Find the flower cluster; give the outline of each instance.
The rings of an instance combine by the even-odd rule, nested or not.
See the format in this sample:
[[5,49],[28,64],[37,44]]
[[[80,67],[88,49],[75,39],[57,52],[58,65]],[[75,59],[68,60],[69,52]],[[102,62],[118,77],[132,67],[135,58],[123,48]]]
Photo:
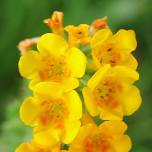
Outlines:
[[[71,25],[63,27],[63,13],[55,11],[50,19],[43,20],[50,28],[52,32],[47,33],[36,39],[35,43],[33,43],[33,39],[26,41],[22,41],[19,49],[24,51],[19,60],[19,71],[21,76],[29,80],[29,87],[32,91],[34,95],[25,98],[20,108],[20,117],[25,125],[32,127],[33,133],[32,138],[30,142],[21,144],[16,150],[16,152],[63,152],[67,151],[72,152],[128,152],[131,148],[131,141],[128,135],[123,134],[127,128],[126,124],[123,120],[124,116],[132,115],[139,107],[141,103],[141,98],[139,90],[133,83],[140,78],[137,70],[137,62],[132,53],[136,48],[137,44],[134,30],[127,30],[121,29],[115,34],[113,34],[107,23],[107,17],[94,20],[91,25],[81,24],[77,26]],[[38,51],[32,50],[32,44],[37,44]],[[96,118],[102,120],[100,124],[96,124]]]

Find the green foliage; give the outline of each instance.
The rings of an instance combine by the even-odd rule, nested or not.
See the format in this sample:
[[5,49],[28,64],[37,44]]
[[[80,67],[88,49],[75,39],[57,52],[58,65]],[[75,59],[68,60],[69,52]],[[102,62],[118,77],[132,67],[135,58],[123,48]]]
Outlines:
[[3,152],[13,152],[16,147],[23,142],[27,142],[26,141],[31,139],[31,129],[24,125],[19,119],[18,111],[19,109],[20,104],[19,100],[15,100],[7,106],[6,113],[6,120],[2,125],[2,129],[3,131],[1,135],[0,142],[0,151]]

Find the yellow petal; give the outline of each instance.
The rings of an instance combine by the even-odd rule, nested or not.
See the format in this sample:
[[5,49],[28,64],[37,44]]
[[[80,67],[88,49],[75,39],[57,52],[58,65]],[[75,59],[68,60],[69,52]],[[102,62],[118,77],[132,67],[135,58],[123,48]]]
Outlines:
[[[31,81],[30,80],[29,88],[32,90],[36,90],[37,94],[44,94],[45,97],[45,94],[51,97],[52,97],[52,95],[53,93],[53,97],[57,96],[55,97],[57,97],[61,96],[62,92],[67,92],[72,90],[78,87],[79,85],[79,80],[75,78],[71,77],[70,78],[66,80],[62,83],[52,82],[50,81],[42,82],[41,83],[39,79],[35,79]],[[43,93],[38,93],[42,91]],[[45,87],[46,84],[47,87]],[[45,88],[43,89],[43,86]],[[51,95],[50,92],[51,92],[52,92]],[[44,91],[42,90],[44,90],[46,90]],[[42,86],[42,89],[41,88]],[[48,92],[49,91],[49,94]]]
[[135,70],[137,69],[138,63],[135,57],[131,54],[128,55],[128,56],[122,64],[123,65],[131,68]]
[[61,131],[60,130],[56,130],[51,128],[51,129],[38,132],[35,130],[34,131],[33,137],[36,142],[41,145],[46,146],[50,146],[50,147],[58,143],[60,139],[61,133]]
[[66,49],[68,48],[68,44],[67,43],[64,39],[64,38],[58,35],[52,33],[48,33],[46,34],[45,34],[41,36],[39,41],[37,45],[38,49],[42,54],[47,54],[45,55],[49,54],[57,56],[62,54],[65,53]]
[[96,116],[100,113],[99,112],[96,105],[95,105],[94,101],[93,96],[88,87],[83,88],[83,91],[82,91],[84,99],[85,105],[87,109],[91,116]]
[[62,96],[64,90],[62,89],[64,89],[59,83],[51,82],[41,82],[39,83],[33,87],[34,95],[36,96],[47,98],[56,98],[61,97],[61,94]]
[[126,126],[125,122],[117,120],[113,120],[109,121],[104,121],[99,127],[102,132],[105,132],[111,134],[123,134],[127,129],[127,124]]
[[138,72],[137,72],[134,70],[128,67],[124,66],[116,66],[112,69],[113,71],[113,73],[117,74],[115,76],[121,79],[125,79],[123,80],[129,83],[133,83],[135,81],[139,79],[139,76]]
[[70,78],[64,81],[63,84],[60,85],[63,87],[65,93],[66,92],[70,91],[78,87],[79,85],[79,80],[75,78],[71,77]]
[[66,101],[69,109],[70,111],[69,119],[73,121],[73,120],[77,120],[81,118],[82,114],[82,104],[79,96],[77,92],[73,90],[71,91],[67,93],[66,92],[65,99]]
[[125,115],[130,115],[132,114],[140,107],[142,99],[141,98],[139,89],[135,86],[131,86],[127,88],[124,92],[124,93],[121,94],[122,101],[122,105],[123,109]]
[[96,131],[98,129],[96,125],[94,124],[88,124],[83,126],[82,126],[79,131],[76,137],[72,143],[71,143],[69,151],[72,152],[83,152],[84,150],[84,142],[88,136],[92,131]]
[[40,82],[40,79],[37,77],[36,77],[30,81],[28,86],[32,91],[36,85]]
[[118,139],[113,140],[112,144],[114,148],[115,151],[118,152],[129,152],[131,148],[132,144],[130,139],[129,136],[125,135],[120,136]]
[[101,66],[100,60],[99,60],[95,54],[95,50],[92,50],[92,51],[93,62],[94,70],[98,70]]
[[122,29],[118,31],[114,36],[116,40],[116,44],[119,49],[120,47],[120,49],[125,51],[130,52],[136,49],[137,45],[137,43],[135,33],[133,30],[124,30]]
[[35,125],[35,121],[38,114],[38,110],[36,104],[33,102],[36,102],[34,98],[33,97],[29,97],[25,99],[22,104],[20,108],[20,119],[27,125],[33,126]]
[[109,70],[110,66],[109,64],[103,66],[89,79],[88,83],[88,87],[91,88],[92,91],[100,82],[104,77],[104,76],[107,72]]
[[75,26],[71,25],[66,26],[65,29],[64,27],[65,31],[69,32],[73,32],[73,31],[75,28]]
[[91,47],[93,48],[99,45],[103,45],[101,44],[110,37],[112,36],[112,33],[110,29],[107,28],[105,29],[100,30],[97,32],[96,33],[93,37],[91,41]]
[[70,48],[68,51],[69,54],[67,58],[67,61],[72,72],[72,74],[74,77],[78,77],[78,78],[83,76],[85,72],[86,66],[86,58],[82,51],[77,48],[73,47],[74,48]]
[[63,142],[63,143],[67,144],[71,143],[76,136],[80,128],[81,123],[79,122],[81,121],[77,121],[71,122],[67,121],[65,125],[65,134],[62,140]]
[[41,62],[40,61],[40,54],[38,52],[34,51],[28,51],[27,53],[20,57],[19,64],[18,62],[19,70],[20,74],[24,77],[26,77],[30,79],[32,79],[37,73]]
[[104,108],[104,107],[100,109],[100,118],[103,120],[122,120],[123,118],[123,112],[121,107],[120,107],[116,109],[112,109]]

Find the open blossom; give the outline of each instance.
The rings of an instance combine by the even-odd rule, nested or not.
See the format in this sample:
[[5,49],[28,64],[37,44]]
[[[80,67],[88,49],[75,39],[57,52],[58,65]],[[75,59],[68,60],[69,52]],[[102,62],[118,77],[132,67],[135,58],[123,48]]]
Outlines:
[[63,85],[65,90],[71,90],[79,86],[79,82],[77,78],[81,78],[84,74],[86,65],[86,58],[84,54],[77,48],[73,47],[72,48],[68,48],[68,44],[67,43],[62,37],[55,34],[49,33],[47,33],[42,36],[38,42],[37,46],[39,51],[29,51],[20,58],[19,63],[19,70],[21,75],[31,80],[30,85],[31,89],[33,86],[39,82],[45,81],[49,81],[59,83],[60,83],[62,87]]
[[70,152],[128,152],[131,148],[131,141],[128,135],[123,135],[127,128],[127,126],[124,122],[120,121],[106,121],[101,124],[102,125],[97,126],[97,125],[91,123],[86,125],[82,126],[78,134],[72,143],[70,148],[69,151]]
[[85,24],[80,24],[79,26],[75,26],[71,25],[66,26],[65,29],[68,33],[69,45],[72,46],[80,46],[78,45],[82,44],[84,45],[89,43],[90,42],[89,29],[89,25]]
[[[34,87],[34,96],[32,97],[27,97],[22,104],[20,108],[20,117],[23,122],[27,125],[34,127],[34,138],[35,136],[37,143],[41,139],[41,143],[46,142],[44,140],[52,142],[51,141],[52,137],[56,139],[58,141],[62,141],[66,143],[68,143],[72,141],[79,129],[80,125],[80,120],[82,113],[82,107],[80,98],[76,91],[70,91],[66,93],[63,93],[62,87],[61,89],[59,84],[58,87],[56,84],[49,82],[43,82],[41,83],[40,83]],[[51,140],[47,140],[47,136],[49,139]]]
[[89,80],[86,87],[83,90],[84,101],[89,113],[93,116],[101,115],[100,116],[100,118],[104,120],[114,120],[121,119],[126,115],[130,115],[134,113],[139,107],[141,103],[141,99],[139,91],[137,87],[132,84],[139,78],[137,77],[139,77],[137,72],[127,67],[122,66],[118,66],[112,67],[108,64],[99,69]]
[[97,68],[101,68],[100,67],[105,64],[110,64],[113,66],[119,65],[123,65],[135,69],[137,68],[137,62],[136,60],[131,53],[133,51],[136,49],[137,44],[135,36],[135,32],[132,30],[122,30],[124,29],[119,30],[116,34],[113,35],[110,29],[108,28],[100,30],[97,32],[96,32],[91,41],[92,53],[94,63]]

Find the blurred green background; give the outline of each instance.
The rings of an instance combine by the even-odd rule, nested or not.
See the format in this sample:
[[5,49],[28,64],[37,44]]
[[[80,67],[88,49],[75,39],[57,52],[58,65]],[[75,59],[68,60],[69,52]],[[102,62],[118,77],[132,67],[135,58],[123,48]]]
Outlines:
[[91,23],[93,19],[105,16],[108,16],[110,26],[114,32],[121,28],[134,29],[137,35],[138,47],[134,54],[137,57],[139,64],[140,79],[137,84],[141,91],[143,102],[141,108],[132,116],[126,119],[129,125],[128,134],[132,137],[133,145],[132,152],[152,152],[152,134],[151,130],[152,126],[152,54],[152,0],[75,0],[10,0],[0,0],[0,152],[13,152],[15,147],[20,143],[29,138],[31,130],[20,122],[18,115],[19,106],[22,100],[28,93],[24,81],[19,75],[17,65],[19,57],[19,52],[16,47],[19,41],[26,38],[38,36],[49,31],[49,30],[42,22],[42,20],[49,17],[54,10],[59,10],[64,12],[64,25],[71,24],[77,25],[81,23]]

